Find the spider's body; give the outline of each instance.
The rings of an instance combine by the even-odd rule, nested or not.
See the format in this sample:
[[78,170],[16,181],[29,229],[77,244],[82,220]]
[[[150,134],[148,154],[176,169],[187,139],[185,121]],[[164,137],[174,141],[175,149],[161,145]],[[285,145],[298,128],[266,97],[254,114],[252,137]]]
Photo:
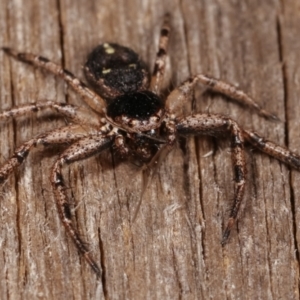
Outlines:
[[[120,129],[118,133],[122,134],[123,138],[132,141],[126,143],[130,148],[130,153],[138,158],[143,162],[148,162],[158,149],[153,140],[157,135],[156,129],[160,127],[164,114],[164,107],[162,99],[156,94],[148,90],[149,84],[149,74],[147,70],[146,65],[132,49],[113,43],[105,43],[96,47],[89,55],[86,63],[84,69],[86,77],[89,82],[105,100],[108,104],[106,108],[106,118],[109,123]],[[122,156],[127,156],[129,152],[127,148],[123,147],[121,151]]]
[[192,76],[172,91],[163,102],[160,96],[161,84],[163,79],[169,34],[169,23],[167,15],[160,34],[159,46],[152,76],[150,81],[146,66],[135,52],[128,48],[115,44],[106,43],[99,46],[90,54],[84,68],[86,77],[97,93],[88,87],[67,70],[43,57],[27,53],[19,53],[7,48],[2,48],[6,53],[21,61],[43,68],[62,78],[79,94],[91,109],[49,101],[40,101],[8,110],[0,113],[0,121],[6,120],[44,109],[50,109],[69,119],[72,123],[66,126],[42,134],[26,142],[17,149],[14,154],[0,169],[0,184],[25,160],[31,148],[41,145],[69,144],[68,148],[60,154],[52,169],[50,178],[60,218],[68,233],[81,253],[99,277],[101,272],[78,233],[72,222],[71,214],[62,173],[62,169],[64,165],[96,154],[109,147],[114,147],[121,156],[137,158],[141,162],[147,163],[150,169],[157,166],[174,145],[179,135],[193,134],[230,135],[231,139],[235,188],[234,201],[221,243],[225,243],[235,222],[244,192],[246,172],[244,154],[244,142],[247,141],[260,150],[293,167],[300,170],[300,157],[287,149],[266,140],[256,133],[243,129],[233,120],[225,116],[199,113],[188,116],[182,115],[182,107],[187,100],[197,81],[211,88],[255,109],[260,114],[269,118],[277,118],[264,110],[249,96],[232,85],[202,74]]

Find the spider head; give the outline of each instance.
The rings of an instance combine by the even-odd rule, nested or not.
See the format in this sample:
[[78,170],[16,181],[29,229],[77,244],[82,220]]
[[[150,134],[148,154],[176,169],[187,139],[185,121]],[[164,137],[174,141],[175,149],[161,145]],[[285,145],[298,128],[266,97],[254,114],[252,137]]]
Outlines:
[[114,124],[130,132],[143,132],[152,130],[157,128],[160,126],[164,112],[164,106],[162,101],[157,95],[150,91],[139,91],[121,95],[115,98],[107,107],[107,118],[109,122]]
[[149,76],[145,64],[135,52],[129,48],[113,43],[105,43],[96,47],[89,55],[84,68],[86,78],[89,82],[101,96],[109,101],[121,95],[147,89],[149,82]]

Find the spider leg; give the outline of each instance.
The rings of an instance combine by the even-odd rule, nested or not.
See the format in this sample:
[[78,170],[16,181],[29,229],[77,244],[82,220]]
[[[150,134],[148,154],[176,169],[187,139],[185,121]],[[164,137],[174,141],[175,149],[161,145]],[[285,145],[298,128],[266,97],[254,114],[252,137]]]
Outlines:
[[55,112],[61,114],[61,115],[70,119],[76,123],[84,124],[88,124],[94,126],[98,126],[102,125],[99,116],[95,113],[84,108],[64,103],[60,103],[47,100],[49,101],[40,101],[20,106],[14,107],[0,113],[0,121],[5,121],[14,118],[23,116],[32,113],[36,113],[42,110],[50,109]]
[[182,107],[182,103],[186,101],[187,95],[191,92],[195,85],[195,84],[199,82],[204,85],[208,87],[214,91],[219,92],[231,98],[244,105],[246,105],[257,111],[257,113],[269,119],[278,120],[277,116],[268,112],[261,107],[257,102],[244,92],[233,85],[206,75],[202,74],[198,74],[189,78],[185,81],[178,87],[171,92],[166,101],[166,106],[170,112],[180,111]]
[[70,71],[66,70],[57,64],[50,61],[44,57],[29,53],[18,53],[18,52],[6,47],[3,47],[2,50],[9,55],[18,60],[46,70],[57,76],[61,78],[69,84],[83,99],[91,108],[100,113],[103,113],[103,109],[105,109],[106,105],[105,101],[97,94],[90,89],[81,81],[73,75]]
[[72,145],[60,155],[59,159],[55,163],[52,169],[51,176],[51,182],[53,189],[60,218],[67,232],[72,239],[79,251],[84,257],[98,277],[101,277],[101,272],[97,264],[92,257],[89,251],[80,237],[71,220],[71,212],[66,193],[66,187],[62,175],[62,167],[67,164],[86,158],[95,154],[110,146],[112,141],[112,137],[108,137],[101,135],[92,135],[78,141]]
[[243,132],[245,139],[246,140],[252,144],[253,146],[257,148],[263,152],[288,165],[295,169],[300,170],[300,156],[284,147],[278,145],[265,139],[257,134],[257,133],[246,130],[243,130]]
[[160,32],[159,47],[156,57],[154,68],[151,80],[150,87],[150,88],[154,93],[159,94],[165,70],[166,61],[168,44],[169,40],[170,26],[169,22],[170,16],[166,13],[164,20],[163,25]]
[[51,132],[41,134],[34,138],[24,143],[16,149],[14,153],[6,162],[0,169],[0,184],[4,182],[13,171],[22,164],[28,155],[31,149],[40,145],[46,146],[51,145],[55,145],[68,143],[72,143],[79,139],[91,134],[91,128],[79,125],[70,125],[50,131]]
[[244,152],[244,140],[243,131],[236,122],[229,118],[218,115],[200,114],[194,114],[196,115],[189,116],[180,120],[176,126],[179,134],[202,134],[213,135],[222,134],[229,132],[232,137],[232,155],[234,174],[235,189],[233,206],[232,206],[228,222],[222,237],[222,244],[225,244],[235,223],[240,205],[243,198],[245,186],[245,180],[246,170]]

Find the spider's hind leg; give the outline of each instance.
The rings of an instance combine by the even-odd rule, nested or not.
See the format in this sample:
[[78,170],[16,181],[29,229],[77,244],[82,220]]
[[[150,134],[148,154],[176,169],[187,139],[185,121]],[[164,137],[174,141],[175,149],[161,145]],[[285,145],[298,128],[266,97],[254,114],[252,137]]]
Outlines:
[[99,278],[101,275],[101,271],[97,264],[92,257],[84,242],[82,241],[78,232],[74,226],[71,219],[71,211],[66,192],[66,188],[62,174],[62,167],[67,164],[86,158],[95,154],[110,146],[111,145],[112,137],[107,137],[97,134],[91,135],[80,140],[72,145],[63,152],[53,166],[51,174],[51,182],[60,218],[67,232],[72,239],[79,251],[84,257]]
[[200,114],[196,114],[187,117],[180,120],[176,126],[179,134],[191,134],[198,135],[196,134],[217,135],[226,133],[230,133],[232,138],[231,140],[232,156],[235,186],[234,201],[230,214],[228,222],[223,234],[222,243],[224,245],[228,239],[230,232],[234,225],[237,218],[237,215],[244,195],[246,171],[244,147],[244,138],[243,131],[236,122],[231,119],[218,115]]

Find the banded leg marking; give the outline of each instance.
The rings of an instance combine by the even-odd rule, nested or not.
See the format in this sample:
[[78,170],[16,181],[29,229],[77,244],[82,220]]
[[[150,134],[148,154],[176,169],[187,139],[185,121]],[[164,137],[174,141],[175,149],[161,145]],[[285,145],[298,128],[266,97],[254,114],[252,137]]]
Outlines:
[[72,145],[60,155],[59,159],[55,163],[52,169],[51,176],[51,182],[55,197],[56,203],[60,218],[68,234],[72,239],[79,251],[84,257],[98,277],[100,277],[101,273],[100,269],[82,240],[71,219],[71,210],[68,201],[65,185],[62,174],[62,167],[66,164],[86,158],[110,146],[112,138],[105,137],[94,135],[82,139]]
[[223,234],[222,240],[222,244],[225,244],[235,223],[240,206],[244,193],[246,172],[244,148],[244,139],[243,132],[236,122],[228,118],[219,115],[197,114],[182,119],[176,126],[179,134],[195,134],[217,135],[221,133],[229,132],[232,137],[231,148],[232,146],[232,156],[234,175],[235,189],[233,206],[232,206],[228,222]]
[[102,126],[99,116],[95,113],[86,109],[72,105],[64,103],[55,102],[53,101],[47,100],[45,101],[40,101],[11,108],[7,110],[0,113],[0,121],[6,121],[15,118],[25,116],[31,113],[37,113],[40,111],[49,109],[63,116],[72,120],[73,122],[83,124],[88,124],[94,126]]
[[0,184],[2,184],[14,170],[22,164],[27,157],[32,148],[41,145],[45,146],[59,144],[71,143],[81,138],[90,134],[85,128],[79,125],[70,125],[40,135],[24,143],[16,149],[14,153],[0,169]]
[[300,170],[300,156],[297,154],[284,147],[278,145],[272,142],[265,139],[261,136],[254,132],[248,131],[249,130],[245,130],[243,131],[245,139],[249,142],[256,148],[265,153],[286,164],[290,166],[295,169]]
[[258,114],[270,119],[278,120],[277,116],[264,110],[256,101],[244,92],[233,85],[225,82],[221,80],[202,74],[198,74],[189,78],[189,79],[185,81],[178,87],[171,92],[166,101],[166,107],[171,113],[175,113],[183,107],[183,102],[187,99],[186,95],[190,93],[197,83],[199,82],[204,85],[215,91],[223,94],[231,98],[244,105],[246,105],[253,109],[257,111]]

